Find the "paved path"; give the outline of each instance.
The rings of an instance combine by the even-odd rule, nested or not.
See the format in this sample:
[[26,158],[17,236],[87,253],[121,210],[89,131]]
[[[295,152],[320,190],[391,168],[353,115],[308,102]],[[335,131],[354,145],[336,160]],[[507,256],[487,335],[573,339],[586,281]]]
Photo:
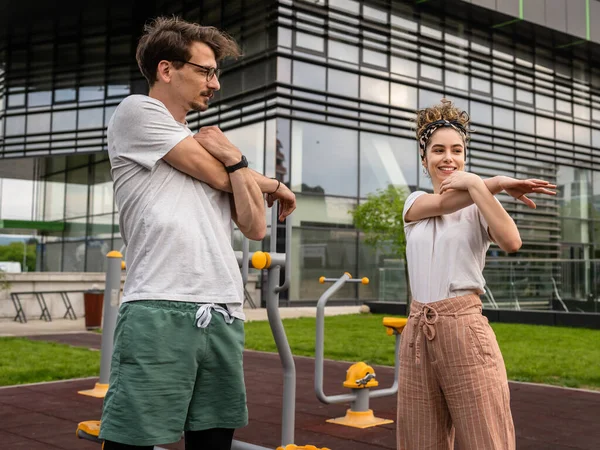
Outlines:
[[[50,322],[39,320],[30,320],[26,323],[15,322],[10,319],[0,319],[0,337],[5,336],[24,336],[79,332],[86,331],[84,317],[76,320],[60,319],[55,319]],[[281,318],[315,317],[316,313],[316,307],[282,307],[279,310]],[[360,306],[326,306],[324,315],[328,316],[346,314],[358,314]],[[265,308],[257,308],[255,309],[245,308],[245,312],[248,321],[254,321],[267,320],[267,313]]]
[[[77,390],[92,388],[96,379],[89,379],[18,387],[0,388],[0,448],[36,450],[61,449],[100,449],[97,445],[77,440],[74,435],[76,423],[83,420],[99,419],[101,411],[101,400],[77,395]],[[521,383],[511,383],[511,402],[517,433],[517,449],[522,450],[600,450],[600,393]],[[314,359],[310,358],[296,357],[297,379],[296,444],[301,445],[311,444],[336,450],[395,450],[394,424],[365,430],[353,429],[326,423],[324,419],[341,416],[345,413],[346,405],[322,405],[313,394]],[[278,355],[246,350],[244,357],[250,424],[236,433],[237,439],[273,448],[279,444],[281,407],[282,373]],[[348,363],[325,361],[325,393],[331,395],[344,392],[341,386]],[[100,335],[93,333],[73,333],[64,335],[32,337],[38,340],[45,339],[91,348],[100,348]],[[371,405],[377,416],[395,419],[395,398],[388,397],[372,400]],[[381,387],[391,385],[394,369],[387,367],[375,367]],[[182,443],[161,446],[172,450],[184,448]]]

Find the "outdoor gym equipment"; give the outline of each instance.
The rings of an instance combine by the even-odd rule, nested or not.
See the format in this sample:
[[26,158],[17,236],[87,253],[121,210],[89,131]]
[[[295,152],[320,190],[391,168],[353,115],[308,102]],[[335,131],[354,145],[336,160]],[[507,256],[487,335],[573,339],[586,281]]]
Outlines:
[[78,393],[84,395],[100,398],[104,398],[107,392],[110,373],[110,367],[112,354],[114,333],[120,302],[121,272],[124,267],[124,263],[122,253],[118,251],[112,251],[107,254],[107,266],[103,306],[103,317],[102,326],[104,331],[101,337],[101,360],[99,380],[95,385],[93,389],[80,391]]
[[[284,373],[281,438],[281,446],[276,450],[330,450],[326,448],[318,448],[312,445],[304,446],[294,445],[296,382],[296,373],[295,364],[279,312],[279,294],[289,288],[291,276],[291,267],[290,263],[292,230],[290,216],[286,222],[286,234],[285,253],[276,253],[277,219],[278,205],[273,205],[271,230],[270,252],[255,252],[250,259],[248,241],[244,238],[242,252],[236,252],[236,257],[241,268],[243,283],[247,281],[249,267],[267,271],[267,278],[266,301],[268,319],[278,351]],[[114,331],[116,324],[116,312],[114,317],[106,315],[114,313],[105,311],[102,341],[102,352],[101,377],[98,384],[108,386],[108,378],[102,378],[106,371],[109,375]],[[118,296],[120,292],[120,270],[117,275],[117,268],[120,269],[121,253],[112,251],[109,255],[105,293],[105,298],[111,298],[111,306],[113,302],[112,294],[116,291],[116,311],[118,310]],[[96,442],[102,442],[98,438],[100,427],[100,421],[88,421],[79,423],[77,430],[78,437]],[[273,450],[268,448],[234,440],[232,444],[232,450]],[[285,271],[285,279],[283,284],[279,286],[280,272],[283,267]],[[105,334],[110,336],[110,343],[107,337],[105,346]],[[111,263],[111,257],[116,261]]]
[[[270,252],[257,251],[249,258],[248,246],[244,245],[242,254],[237,256],[242,268],[242,278],[246,283],[247,277],[248,258],[251,267],[261,270],[267,270],[266,306],[268,319],[283,369],[283,392],[281,438],[281,446],[276,450],[330,450],[326,448],[318,448],[312,445],[304,446],[298,446],[294,444],[295,419],[296,375],[295,364],[279,312],[279,294],[289,288],[291,278],[292,222],[289,216],[286,221],[286,230],[285,253],[276,253],[277,219],[277,205],[272,206]],[[231,450],[272,450],[267,448],[234,440]],[[283,267],[285,271],[284,283],[279,287],[280,272]]]
[[346,379],[343,383],[344,387],[351,389],[351,393],[331,396],[325,395],[323,390],[324,342],[324,312],[325,306],[330,297],[346,283],[360,283],[364,285],[369,284],[369,279],[365,277],[361,279],[352,279],[351,274],[347,272],[338,279],[332,278],[320,277],[320,283],[333,282],[334,284],[326,290],[320,298],[317,305],[316,326],[315,365],[314,387],[317,398],[324,404],[351,402],[351,407],[347,411],[345,416],[327,420],[327,422],[358,428],[366,428],[391,423],[392,420],[377,418],[369,407],[369,399],[397,394],[398,388],[399,353],[402,329],[406,326],[407,319],[387,317],[383,319],[383,324],[386,328],[387,334],[396,336],[395,347],[395,362],[394,381],[392,387],[372,391],[371,389],[378,386],[375,373],[372,367],[363,362],[354,363],[347,371]]
[[[80,394],[100,398],[104,398],[107,392],[110,373],[110,367],[113,348],[114,332],[120,304],[121,280],[121,272],[126,269],[122,253],[118,251],[112,251],[107,254],[107,264],[103,308],[103,314],[101,344],[101,360],[99,380],[92,389],[77,392]],[[103,442],[98,438],[100,426],[99,420],[79,422],[76,433],[77,437],[99,443]]]

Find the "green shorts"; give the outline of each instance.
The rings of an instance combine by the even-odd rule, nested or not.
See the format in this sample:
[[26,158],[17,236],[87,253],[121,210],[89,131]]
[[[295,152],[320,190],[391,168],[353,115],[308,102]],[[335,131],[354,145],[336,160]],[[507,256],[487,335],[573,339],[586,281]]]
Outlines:
[[133,301],[121,305],[117,321],[108,392],[104,400],[100,438],[124,444],[143,446],[179,442],[183,430],[196,431],[213,428],[238,428],[247,425],[247,411],[243,369],[244,327],[243,321],[236,319],[228,325],[220,312],[212,311],[211,323],[205,329],[195,326],[195,317],[199,304],[173,301]]

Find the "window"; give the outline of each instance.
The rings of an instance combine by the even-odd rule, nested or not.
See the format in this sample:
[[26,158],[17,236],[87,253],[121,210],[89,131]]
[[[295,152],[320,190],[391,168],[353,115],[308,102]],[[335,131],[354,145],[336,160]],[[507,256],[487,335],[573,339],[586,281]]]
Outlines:
[[312,89],[324,91],[325,89],[325,75],[326,71],[325,67],[298,61],[293,61],[293,83],[295,86],[304,87]]
[[445,72],[445,86],[466,91],[469,89],[469,76],[465,74],[447,70]]
[[536,119],[536,134],[541,137],[548,138],[554,138],[554,120],[547,118],[538,116]]
[[327,91],[331,93],[356,98],[358,97],[358,86],[359,82],[358,75],[348,72],[346,72],[330,68],[328,70]]
[[341,128],[309,123],[294,121],[292,125],[292,186],[294,191],[357,197],[358,159],[358,132]]
[[515,128],[517,132],[519,132],[531,134],[535,134],[535,116],[526,113],[516,112]]
[[391,99],[390,104],[395,106],[399,106],[411,109],[417,109],[417,88],[412,87],[395,83],[391,83]]
[[61,172],[47,178],[44,183],[44,213],[43,217],[45,221],[62,220],[64,217],[65,187],[65,172]]
[[543,109],[549,111],[554,111],[554,99],[548,96],[547,96],[535,93],[536,108],[541,109]]
[[296,31],[296,46],[315,51],[320,52],[324,52],[324,40],[322,37],[307,33]]
[[110,163],[107,161],[106,161],[93,165],[93,183],[90,190],[90,206],[91,208],[90,215],[112,214],[114,202],[113,201],[113,185],[110,173]]
[[[290,300],[316,300],[323,294],[323,288],[318,280],[321,275],[335,277],[346,271],[351,272],[356,272],[357,260],[356,252],[357,244],[357,232],[353,230],[325,229],[294,229],[292,244],[298,253],[297,262],[292,269],[292,280],[290,290]],[[329,302],[335,303],[335,299],[349,299],[356,300],[358,291],[348,283],[333,295]]]
[[348,44],[333,40],[329,40],[328,45],[328,54],[329,58],[336,59],[347,62],[352,63],[358,64],[359,60],[359,48],[355,45]]
[[27,119],[27,134],[40,133],[48,133],[50,130],[50,113],[43,113],[39,114],[30,114]]
[[103,124],[103,118],[104,112],[103,108],[93,108],[89,109],[80,109],[78,112],[79,116],[78,123],[78,129],[83,129],[102,128]]
[[494,97],[511,102],[515,101],[514,100],[514,88],[500,83],[493,83],[493,93]]
[[591,210],[592,192],[591,171],[587,169],[583,169],[567,166],[559,166],[557,174],[557,196],[559,207],[559,215],[572,218],[590,219]]
[[574,131],[575,143],[588,146],[591,145],[590,128],[584,126],[574,125]]
[[590,120],[590,108],[586,106],[585,106],[575,103],[574,106],[574,116],[577,118],[585,120]]
[[[79,169],[73,170],[67,172],[66,201],[66,209],[65,218],[85,216],[87,213],[88,189],[88,167],[84,167]],[[78,235],[85,236],[85,228],[82,234],[76,234]]]
[[28,107],[43,106],[50,105],[52,101],[52,91],[48,90],[49,91],[34,91],[28,93]]
[[413,78],[417,78],[417,62],[412,60],[402,58],[393,56],[391,58],[391,72],[395,73]]
[[10,116],[6,117],[6,131],[5,135],[8,136],[21,135],[25,134],[25,115],[20,115],[18,116]]
[[470,101],[470,108],[469,112],[470,116],[474,123],[478,124],[487,125],[492,125],[492,109],[490,105],[474,101]]
[[428,79],[438,81],[442,81],[442,69],[438,67],[429,65],[427,64],[421,63],[421,76]]
[[52,132],[70,131],[74,131],[76,127],[76,111],[59,111],[53,112],[52,125]]
[[572,144],[573,138],[573,125],[559,120],[556,120],[556,139],[566,141]]
[[2,219],[28,220],[33,220],[34,194],[36,190],[36,182],[31,180],[25,180],[8,178],[0,179],[0,186],[2,194],[0,199]]
[[264,173],[264,154],[265,142],[264,123],[260,122],[251,125],[229,130],[225,133],[229,140],[247,157],[250,167],[260,173]]
[[379,52],[367,49],[363,49],[362,54],[363,63],[384,68],[388,68],[388,59],[386,54]]
[[419,89],[419,102],[418,107],[423,108],[439,104],[441,100],[444,96],[440,93],[423,89]]
[[380,103],[389,104],[389,82],[384,80],[363,76],[361,76],[361,80],[360,93],[361,99]]
[[358,1],[352,0],[329,0],[329,6],[335,8],[343,10],[358,15],[359,13],[360,5]]
[[521,102],[531,104],[533,103],[533,93],[529,91],[521,89],[517,89],[516,94],[517,98],[516,98],[518,102]]
[[418,156],[416,140],[412,139],[401,138],[366,132],[361,132],[360,137],[360,196],[365,197],[379,189],[384,189],[391,184],[397,186],[414,186],[418,183],[416,179],[418,168]]
[[323,226],[338,227],[342,226],[351,227],[353,222],[351,214],[348,213],[355,208],[357,201],[355,198],[346,198],[327,196],[320,196],[297,194],[297,207],[292,217],[294,227],[301,226]]

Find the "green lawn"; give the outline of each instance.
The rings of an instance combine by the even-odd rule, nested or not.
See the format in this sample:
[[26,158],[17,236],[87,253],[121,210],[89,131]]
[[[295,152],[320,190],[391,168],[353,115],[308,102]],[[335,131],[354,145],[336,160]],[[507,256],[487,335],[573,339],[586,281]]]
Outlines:
[[0,341],[0,386],[58,380],[91,376],[98,376],[100,368],[100,352],[56,343],[29,340],[24,338],[14,338],[2,337]]
[[[600,389],[600,330],[528,325],[491,323],[504,356],[509,379],[574,387]],[[327,317],[325,321],[325,358],[349,361],[364,361],[371,364],[394,365],[394,338],[385,334],[385,330],[381,323],[383,315],[368,314]],[[292,350],[295,355],[314,356],[315,319],[307,318],[283,320]],[[276,351],[275,345],[267,322],[248,322],[246,326],[246,348],[267,351]]]
[[[594,389],[600,389],[600,330],[508,324],[492,324],[504,356],[509,379]],[[100,353],[59,344],[32,341],[16,338],[0,338],[0,386],[99,375]],[[394,338],[386,335],[381,323],[382,315],[346,315],[326,318],[325,358],[349,361],[364,361],[371,364],[393,365]],[[314,356],[315,318],[285,319],[284,324],[294,355]],[[246,326],[246,348],[256,350],[275,352],[276,348],[267,322],[248,322]]]

